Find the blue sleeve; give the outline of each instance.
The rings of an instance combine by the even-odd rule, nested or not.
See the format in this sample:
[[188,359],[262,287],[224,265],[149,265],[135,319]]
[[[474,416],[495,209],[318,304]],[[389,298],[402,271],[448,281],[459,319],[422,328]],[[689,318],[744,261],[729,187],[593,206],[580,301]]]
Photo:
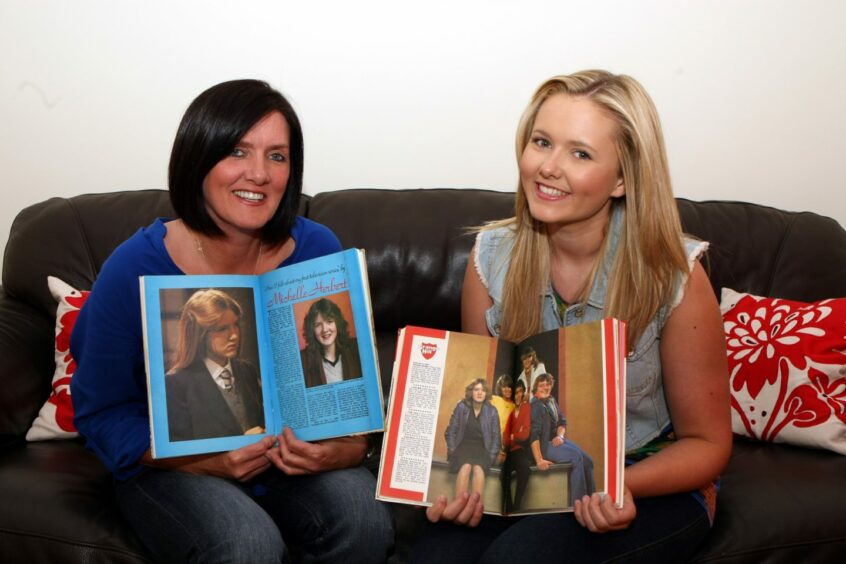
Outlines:
[[71,337],[71,352],[78,365],[70,386],[77,430],[86,438],[87,445],[119,480],[129,478],[140,469],[139,460],[150,445],[146,376],[144,360],[138,275],[171,272],[148,248],[145,237],[139,232],[115,251],[105,263],[79,316]]
[[295,241],[295,248],[292,254],[279,266],[286,266],[292,264],[338,252],[342,250],[342,246],[336,235],[327,227],[323,225],[302,217],[298,217],[291,234]]

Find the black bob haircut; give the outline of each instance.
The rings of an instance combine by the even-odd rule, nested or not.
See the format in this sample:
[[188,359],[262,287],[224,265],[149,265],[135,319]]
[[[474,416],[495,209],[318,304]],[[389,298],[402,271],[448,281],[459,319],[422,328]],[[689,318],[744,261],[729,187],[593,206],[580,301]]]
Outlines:
[[203,192],[203,181],[211,169],[229,154],[252,127],[269,113],[278,112],[284,117],[289,129],[289,150],[290,172],[285,193],[274,215],[261,230],[261,241],[270,244],[280,243],[289,236],[295,222],[302,188],[304,151],[301,125],[293,108],[283,95],[261,80],[242,79],[220,83],[204,91],[190,104],[181,121],[174,142],[170,158],[168,182],[171,203],[177,215],[193,230],[212,237],[219,237],[224,234],[208,213]]

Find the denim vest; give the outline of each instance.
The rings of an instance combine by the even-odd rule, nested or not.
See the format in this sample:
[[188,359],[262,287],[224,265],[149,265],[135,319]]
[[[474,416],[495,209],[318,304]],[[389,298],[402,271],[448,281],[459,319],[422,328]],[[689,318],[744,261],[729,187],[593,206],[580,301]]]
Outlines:
[[[660,335],[666,321],[675,306],[681,301],[687,276],[677,281],[673,302],[662,307],[647,326],[634,349],[627,357],[627,373],[626,450],[630,451],[645,445],[658,436],[671,424],[664,393],[660,352]],[[618,245],[625,210],[620,203],[613,206],[609,228],[609,245],[585,305],[577,304],[569,306],[562,320],[555,302],[551,281],[543,293],[542,328],[548,330],[602,319],[609,277]],[[475,267],[494,304],[486,312],[486,322],[491,335],[499,335],[502,312],[502,294],[514,240],[513,232],[509,227],[480,231],[476,240]],[[690,270],[698,258],[708,248],[708,243],[685,238],[685,246]]]

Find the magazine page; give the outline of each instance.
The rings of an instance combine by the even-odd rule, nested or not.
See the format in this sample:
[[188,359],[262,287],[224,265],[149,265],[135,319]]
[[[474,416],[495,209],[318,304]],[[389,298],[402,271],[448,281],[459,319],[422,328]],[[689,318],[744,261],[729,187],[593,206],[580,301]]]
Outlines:
[[[621,323],[613,318],[571,326],[533,336],[518,345],[517,356],[521,374],[517,378],[518,396],[524,384],[527,388],[529,413],[514,420],[530,421],[530,434],[526,441],[513,432],[506,464],[511,467],[506,476],[506,490],[513,494],[506,500],[508,513],[515,515],[548,512],[571,511],[575,500],[595,492],[607,493],[616,502],[622,501],[623,443],[624,439],[621,412],[624,408],[624,387],[620,388],[620,373],[625,371],[624,347],[620,346]],[[522,408],[515,411],[522,416]]]
[[[502,460],[502,429],[499,412],[492,402],[492,386],[495,371],[511,372],[514,346],[494,338],[413,327],[407,327],[400,333],[389,410],[389,423],[384,442],[377,495],[381,499],[430,506],[441,494],[453,499],[457,489],[479,491],[487,513],[502,513],[502,500],[499,470]],[[474,413],[474,428],[469,430],[466,424],[470,413]],[[472,434],[477,438],[472,449],[464,438]]]
[[605,441],[608,446],[609,455],[606,460],[607,491],[614,501],[617,507],[622,507],[624,490],[623,476],[625,460],[625,432],[626,392],[626,324],[615,319],[605,319],[602,324],[605,337],[604,343],[616,342],[614,347],[606,347],[606,364],[610,364],[614,368],[606,370],[606,388],[609,392],[606,401],[606,413],[609,414],[607,429],[610,434]]
[[297,264],[261,275],[264,314],[270,338],[266,342],[266,355],[271,358],[275,383],[274,410],[280,414],[280,427],[289,426],[301,440],[316,440],[359,433],[383,430],[383,404],[365,263],[362,250],[349,250]]
[[[275,431],[272,403],[272,382],[261,382],[261,375],[270,369],[261,351],[263,323],[261,310],[257,308],[259,294],[256,276],[216,276],[150,276],[141,278],[142,314],[151,428],[151,450],[155,458],[231,450],[256,442],[259,437]],[[237,417],[227,400],[237,396],[240,406]],[[227,372],[218,364],[213,359],[229,367]]]
[[261,436],[277,434],[288,425],[301,440],[312,440],[381,430],[383,426],[382,396],[363,253],[355,249],[285,267],[262,275],[153,276],[141,277],[142,312],[153,457],[165,457],[231,450],[256,442]]
[[[625,359],[621,353],[621,325],[615,320],[603,320],[535,335],[516,346],[494,338],[408,327],[400,336],[377,494],[382,499],[429,506],[441,494],[452,500],[458,490],[480,491],[487,512],[519,515],[572,510],[574,500],[597,491],[610,493],[616,502],[621,499]],[[493,420],[497,421],[497,437],[492,434]]]

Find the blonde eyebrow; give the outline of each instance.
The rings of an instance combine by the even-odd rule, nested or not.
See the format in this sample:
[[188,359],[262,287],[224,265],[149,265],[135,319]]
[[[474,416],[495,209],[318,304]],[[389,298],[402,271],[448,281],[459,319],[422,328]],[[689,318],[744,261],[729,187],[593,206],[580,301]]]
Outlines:
[[[596,150],[593,146],[586,142],[576,139],[570,139],[565,142],[568,146],[585,148],[590,150],[596,152]],[[532,135],[539,134],[546,137],[551,139],[553,137],[544,130],[540,129],[535,129],[532,131]]]

